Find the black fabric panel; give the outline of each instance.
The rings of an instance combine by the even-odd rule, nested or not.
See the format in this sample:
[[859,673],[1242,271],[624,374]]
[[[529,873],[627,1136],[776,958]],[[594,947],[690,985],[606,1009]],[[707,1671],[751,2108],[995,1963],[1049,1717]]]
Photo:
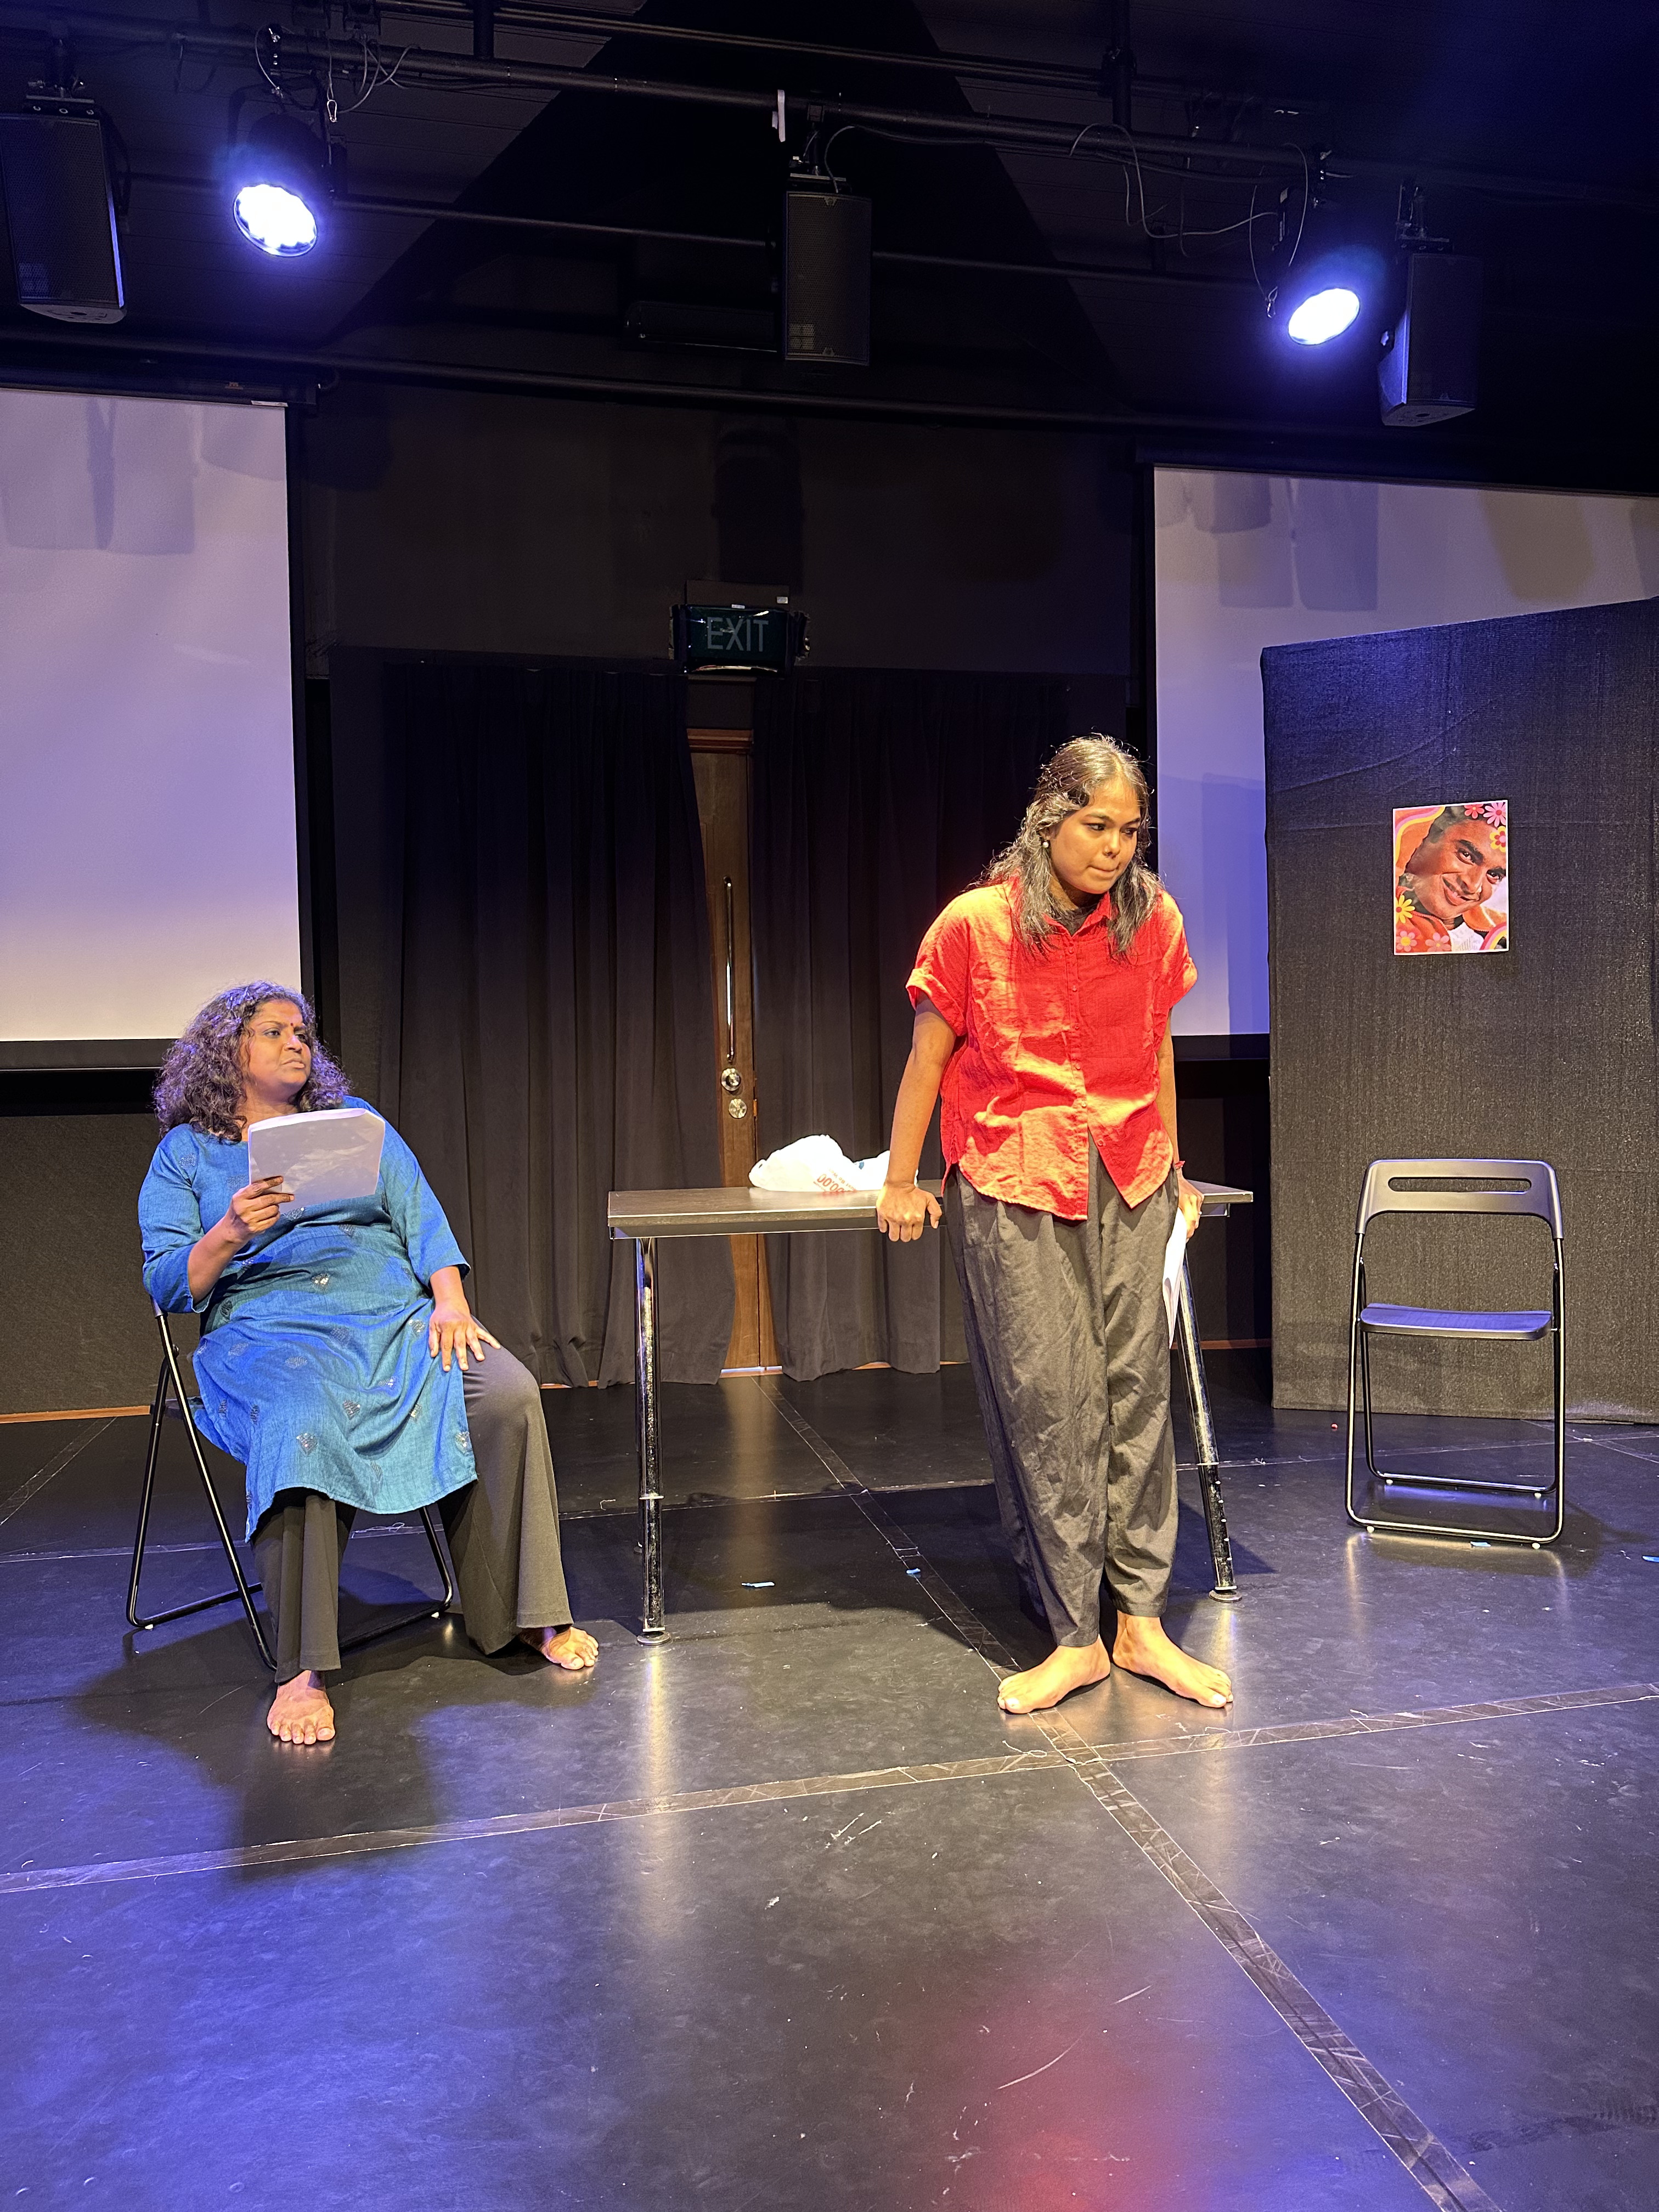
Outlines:
[[[680,681],[667,671],[489,661],[389,660],[351,655],[333,701],[343,1053],[349,1074],[397,1124],[417,1155],[475,1268],[475,1304],[491,1328],[543,1382],[629,1382],[634,1370],[633,1247],[608,1239],[605,1202],[611,1188],[717,1185],[720,1181],[710,957],[698,824]],[[716,1380],[729,1342],[733,1300],[729,1247],[720,1239],[665,1248],[659,1277],[662,1375],[668,1380]]]
[[142,1255],[137,1215],[138,1194],[161,1133],[151,1113],[70,1111],[34,1114],[0,1112],[0,1267],[27,1309],[27,1330],[0,1370],[0,1414],[146,1404],[154,1392],[161,1346],[140,1277]]
[[[1264,653],[1271,973],[1273,1348],[1277,1402],[1331,1407],[1346,1401],[1347,1318],[1356,1208],[1365,1164],[1389,1156],[1528,1157],[1550,1161],[1560,1182],[1565,1227],[1569,1401],[1581,1416],[1659,1418],[1659,1369],[1651,1342],[1659,1279],[1651,1176],[1659,1143],[1656,1104],[1656,740],[1659,738],[1659,604],[1649,602],[1271,649]],[[1399,957],[1391,951],[1391,810],[1401,806],[1501,798],[1509,799],[1512,945],[1508,954]],[[1373,1298],[1474,1308],[1547,1304],[1547,1236],[1528,1221],[1407,1217],[1384,1220],[1366,1241]],[[1401,1410],[1547,1413],[1547,1353],[1538,1346],[1444,1346],[1425,1340],[1386,1346],[1373,1365],[1380,1403]]]
[[[884,1149],[913,1019],[904,988],[921,938],[942,906],[977,878],[992,853],[1016,831],[1041,763],[1066,736],[1067,686],[1063,678],[829,671],[757,686],[755,717],[751,892],[756,969],[758,1134],[763,1152],[814,1133],[831,1134],[854,1159]],[[901,1248],[871,1236],[770,1237],[767,1261],[781,1358],[787,1372],[800,1380],[881,1359],[916,1373],[965,1356],[953,1270],[934,1234]],[[931,1135],[921,1172],[939,1174],[937,1137]]]

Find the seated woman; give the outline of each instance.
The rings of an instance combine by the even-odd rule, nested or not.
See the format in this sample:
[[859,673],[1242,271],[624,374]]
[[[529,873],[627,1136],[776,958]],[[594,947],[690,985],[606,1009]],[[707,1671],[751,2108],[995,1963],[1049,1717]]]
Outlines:
[[521,1638],[557,1667],[585,1670],[598,1656],[594,1639],[574,1626],[562,1566],[554,1474],[538,1386],[527,1370],[472,1317],[461,1284],[467,1264],[410,1151],[388,1124],[374,1196],[279,1214],[291,1196],[277,1176],[250,1183],[246,1133],[249,1121],[352,1104],[343,1074],[317,1042],[312,1010],[300,993],[256,981],[227,989],[202,1009],[167,1055],[155,1094],[163,1134],[140,1194],[145,1286],[164,1311],[201,1310],[203,1334],[195,1358],[204,1434],[246,1468],[247,1523],[275,1634],[278,1687],[267,1724],[281,1741],[309,1744],[332,1739],[335,1718],[321,1676],[338,1668],[338,1570],[356,1509],[400,1514],[436,1502],[445,1524],[469,1634],[488,1653]]

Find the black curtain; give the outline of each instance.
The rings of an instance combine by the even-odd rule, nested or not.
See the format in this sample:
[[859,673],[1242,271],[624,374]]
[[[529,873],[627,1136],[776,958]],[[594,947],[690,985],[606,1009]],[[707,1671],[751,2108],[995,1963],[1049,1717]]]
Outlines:
[[[1656,898],[1659,892],[1659,602],[1651,601],[1273,648],[1263,653],[1271,963],[1273,1364],[1279,1403],[1329,1407],[1344,1401],[1355,1209],[1366,1164],[1379,1157],[1515,1157],[1547,1159],[1557,1171],[1565,1215],[1569,1404],[1578,1416],[1659,1418],[1652,1319],[1659,1297],[1651,1190],[1659,1140],[1659,960],[1656,960]],[[1391,814],[1395,807],[1507,799],[1512,950],[1499,954],[1398,957],[1393,951]],[[1373,1298],[1479,1309],[1547,1304],[1547,1237],[1534,1222],[1485,1217],[1389,1216],[1367,1237],[1367,1274]],[[1548,1411],[1548,1359],[1537,1346],[1496,1347],[1418,1338],[1387,1347],[1373,1364],[1380,1403],[1399,1411],[1543,1414]]]
[[[609,1190],[720,1183],[711,968],[699,829],[680,680],[666,669],[349,656],[336,657],[333,741],[340,939],[341,1031],[348,1069],[410,1142],[475,1267],[475,1304],[488,1324],[544,1382],[628,1382],[634,1374],[633,1245],[611,1243],[605,1220]],[[659,1285],[662,1372],[669,1380],[716,1380],[730,1340],[733,1298],[729,1247],[720,1239],[667,1248]]]
[[[925,928],[1016,831],[1042,760],[1066,737],[1067,681],[1059,678],[886,672],[831,672],[760,684],[756,694],[751,892],[756,969],[758,1139],[763,1152],[810,1133],[829,1133],[855,1159],[883,1150],[909,1041],[912,1013],[904,987]],[[921,1243],[896,1248],[870,1235],[769,1238],[767,1263],[782,1364],[800,1380],[878,1360],[917,1373],[964,1355],[954,1279],[942,1239],[930,1233]],[[939,1172],[936,1137],[930,1137],[923,1175]]]

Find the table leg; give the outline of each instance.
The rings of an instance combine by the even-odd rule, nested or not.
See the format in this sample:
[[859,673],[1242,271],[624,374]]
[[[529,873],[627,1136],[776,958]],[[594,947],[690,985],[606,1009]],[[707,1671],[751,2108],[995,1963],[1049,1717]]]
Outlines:
[[657,1328],[654,1238],[636,1239],[636,1420],[641,1541],[642,1558],[642,1634],[648,1638],[665,1634],[662,1571],[662,1498],[659,1471]]
[[1240,1595],[1236,1581],[1218,1472],[1219,1463],[1206,1384],[1189,1274],[1183,1259],[1178,1288],[1176,1328],[1197,1453],[1201,1495],[1215,1577],[1212,1598],[1236,1602]]

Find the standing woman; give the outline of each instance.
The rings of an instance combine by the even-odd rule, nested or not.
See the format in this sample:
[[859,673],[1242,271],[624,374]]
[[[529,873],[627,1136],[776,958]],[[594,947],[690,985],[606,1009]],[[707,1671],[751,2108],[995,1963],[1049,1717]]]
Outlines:
[[163,1311],[200,1311],[203,1334],[194,1357],[203,1432],[246,1466],[248,1526],[275,1636],[278,1686],[267,1725],[282,1741],[309,1744],[332,1739],[336,1718],[321,1677],[339,1667],[337,1613],[339,1559],[357,1509],[398,1514],[436,1503],[444,1521],[469,1633],[489,1653],[519,1640],[572,1672],[592,1667],[598,1647],[572,1620],[562,1570],[551,1457],[535,1378],[472,1317],[461,1283],[467,1264],[410,1151],[387,1125],[377,1190],[366,1199],[282,1212],[290,1195],[277,1176],[249,1182],[246,1125],[260,1119],[361,1103],[318,1042],[309,1005],[294,991],[259,981],[230,988],[204,1006],[168,1054],[155,1095],[163,1134],[139,1196],[145,1287]]
[[[1109,738],[1093,734],[1068,741],[1044,768],[1018,836],[978,885],[950,903],[926,934],[908,986],[915,1010],[912,1048],[898,1093],[878,1224],[896,1243],[918,1239],[940,1206],[915,1185],[921,1147],[941,1088],[945,1200],[969,1351],[1006,1531],[1026,1589],[1045,1616],[1056,1648],[1041,1665],[1004,1680],[998,1702],[1008,1712],[1042,1711],[1120,1666],[1211,1708],[1231,1702],[1230,1679],[1176,1647],[1162,1626],[1178,1521],[1163,1262],[1178,1209],[1195,1228],[1201,1201],[1180,1172],[1169,1013],[1196,980],[1178,909],[1139,856],[1149,791],[1138,762]],[[1117,1617],[1110,1658],[1100,1635],[1103,1574]]]

